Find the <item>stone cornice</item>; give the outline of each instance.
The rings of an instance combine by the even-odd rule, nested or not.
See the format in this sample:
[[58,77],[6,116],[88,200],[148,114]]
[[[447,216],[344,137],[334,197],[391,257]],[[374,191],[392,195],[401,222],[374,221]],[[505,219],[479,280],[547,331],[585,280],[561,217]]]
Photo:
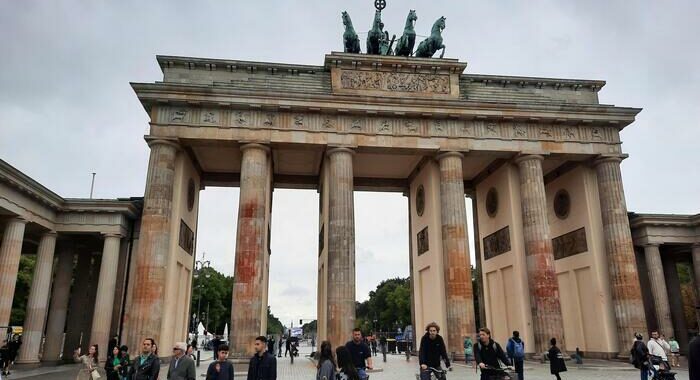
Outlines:
[[478,82],[489,85],[528,87],[532,86],[537,88],[550,87],[556,89],[561,89],[568,88],[574,90],[587,90],[597,92],[607,83],[602,80],[590,80],[574,79],[554,78],[532,77],[497,75],[471,74],[462,74],[461,79],[473,82]]
[[323,66],[262,62],[204,58],[158,55],[156,57],[162,72],[167,68],[173,68],[177,67],[195,70],[200,70],[213,71],[218,70],[229,71],[244,70],[255,72],[288,72],[293,74],[302,72],[307,73],[312,73],[326,70]]
[[139,211],[135,200],[89,199],[83,199],[63,198],[12,166],[3,160],[0,160],[0,181],[5,182],[11,187],[35,200],[42,205],[58,213],[73,212],[120,213],[132,218],[137,218]]
[[650,226],[663,226],[684,227],[688,227],[690,228],[700,226],[700,214],[690,215],[666,214],[645,214],[629,213],[630,225],[632,229]]
[[441,100],[380,97],[361,97],[349,95],[338,95],[280,92],[272,94],[268,91],[264,92],[198,85],[186,85],[170,83],[131,83],[132,87],[145,109],[150,112],[152,106],[157,104],[186,105],[194,105],[202,107],[307,111],[346,114],[366,114],[406,116],[442,117],[472,119],[477,118],[499,120],[545,122],[581,123],[614,126],[621,129],[632,123],[641,109],[606,105],[490,103],[460,100]]

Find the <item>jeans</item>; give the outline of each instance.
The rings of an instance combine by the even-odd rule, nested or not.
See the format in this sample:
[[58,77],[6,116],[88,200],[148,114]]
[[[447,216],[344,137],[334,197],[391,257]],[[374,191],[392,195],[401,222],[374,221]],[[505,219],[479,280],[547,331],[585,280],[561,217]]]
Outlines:
[[515,371],[518,375],[518,380],[523,380],[524,378],[523,372],[524,366],[524,362],[523,360],[513,359]]
[[366,369],[364,368],[359,368],[357,369],[360,380],[364,380],[369,378],[369,377],[366,372]]

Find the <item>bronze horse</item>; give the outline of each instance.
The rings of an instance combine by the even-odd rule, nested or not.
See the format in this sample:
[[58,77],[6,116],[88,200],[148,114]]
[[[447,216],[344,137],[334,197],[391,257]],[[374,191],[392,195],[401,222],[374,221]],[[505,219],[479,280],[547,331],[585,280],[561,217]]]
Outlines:
[[351,19],[349,15],[346,11],[342,11],[342,19],[345,30],[343,36],[344,52],[351,53],[360,53],[360,43],[359,38],[354,29]]
[[445,27],[445,22],[446,18],[443,16],[436,20],[432,27],[430,36],[421,42],[416,50],[415,55],[416,57],[431,58],[437,50],[442,49],[441,58],[444,56],[445,48],[441,34]]
[[383,28],[383,24],[381,20],[381,11],[376,9],[372,29],[368,33],[367,39],[367,43],[366,54],[372,54],[377,55],[381,54],[380,47],[380,41],[385,38],[385,34],[382,30]]
[[397,46],[395,51],[395,55],[400,56],[409,56],[413,54],[413,50],[415,43],[416,34],[414,28],[414,24],[417,20],[417,16],[414,10],[410,10],[406,20],[406,22],[403,34],[398,41]]

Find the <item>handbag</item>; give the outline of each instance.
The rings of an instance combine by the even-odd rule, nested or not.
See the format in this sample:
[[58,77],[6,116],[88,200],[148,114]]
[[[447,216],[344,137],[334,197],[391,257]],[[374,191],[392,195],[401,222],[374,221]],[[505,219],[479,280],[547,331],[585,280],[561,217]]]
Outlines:
[[100,379],[101,377],[101,376],[97,370],[95,369],[94,368],[91,372],[91,378],[94,380]]

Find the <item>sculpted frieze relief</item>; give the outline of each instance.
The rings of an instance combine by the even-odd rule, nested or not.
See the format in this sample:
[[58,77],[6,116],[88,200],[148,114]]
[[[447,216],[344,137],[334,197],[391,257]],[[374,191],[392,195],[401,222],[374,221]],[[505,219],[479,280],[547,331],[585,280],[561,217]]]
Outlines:
[[340,75],[340,85],[341,89],[382,91],[397,92],[420,93],[450,94],[450,80],[449,75],[384,72],[348,70],[343,70]]
[[156,121],[161,124],[204,126],[223,128],[251,128],[288,129],[324,132],[335,132],[405,136],[443,137],[512,140],[577,142],[590,143],[619,143],[619,135],[614,127],[581,124],[575,125],[564,125],[480,119],[473,120],[451,119],[438,119],[414,117],[362,115],[339,115],[316,112],[300,112],[222,109],[204,109],[181,107],[161,107],[156,114]]

